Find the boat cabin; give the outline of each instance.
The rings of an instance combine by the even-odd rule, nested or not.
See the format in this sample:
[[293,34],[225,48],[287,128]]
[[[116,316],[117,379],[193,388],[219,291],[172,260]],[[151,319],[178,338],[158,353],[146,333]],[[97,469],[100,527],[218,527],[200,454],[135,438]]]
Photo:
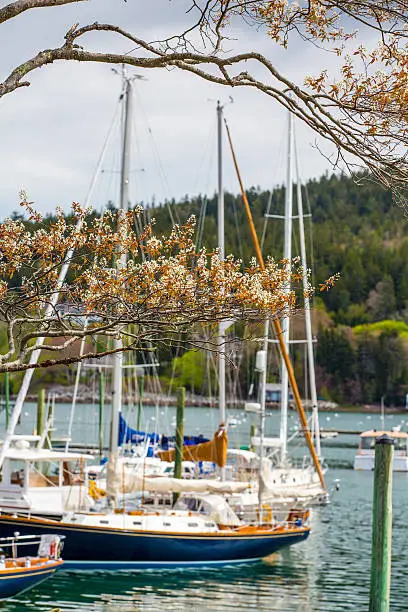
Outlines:
[[174,507],[175,510],[184,510],[206,516],[217,524],[228,526],[237,526],[241,525],[241,521],[229,505],[225,498],[217,494],[190,495],[184,494],[179,498]]
[[44,516],[60,517],[65,510],[72,510],[88,507],[92,503],[88,495],[88,481],[85,470],[86,462],[90,460],[89,456],[77,453],[55,451],[37,447],[40,436],[26,436],[16,435],[12,437],[10,446],[6,452],[2,470],[0,486],[0,511],[9,512],[29,513]]
[[227,479],[244,481],[249,483],[257,480],[258,469],[259,465],[259,456],[254,452],[242,449],[227,449],[226,477]]
[[118,529],[157,531],[164,532],[200,533],[217,532],[220,527],[233,528],[242,526],[241,521],[222,496],[215,494],[182,494],[174,506],[153,507],[144,505],[134,510],[126,512],[119,511],[115,513],[97,512],[85,513],[75,512],[66,514],[63,520],[72,524],[95,526]]
[[374,430],[370,430],[361,433],[359,448],[354,463],[354,469],[359,470],[374,470],[375,448],[376,439],[384,435],[387,435],[394,440],[394,448],[393,471],[408,471],[408,432],[396,431]]

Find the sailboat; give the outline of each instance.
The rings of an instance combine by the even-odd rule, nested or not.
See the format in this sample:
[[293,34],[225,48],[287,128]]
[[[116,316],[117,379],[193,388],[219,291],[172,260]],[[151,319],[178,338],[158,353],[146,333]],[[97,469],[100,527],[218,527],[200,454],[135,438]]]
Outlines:
[[[279,500],[283,503],[324,504],[328,503],[328,493],[322,486],[318,474],[312,465],[306,465],[304,460],[302,467],[294,467],[288,456],[288,427],[289,384],[287,368],[282,357],[281,366],[280,437],[274,440],[272,455],[274,463],[267,456],[263,462],[262,477],[263,484],[262,499],[270,503]],[[294,138],[293,115],[289,111],[288,122],[287,165],[285,200],[284,231],[284,259],[290,264],[292,257],[292,219],[297,218],[293,214],[293,158],[295,156],[297,192],[297,217],[299,224],[301,259],[303,271],[304,309],[309,378],[312,408],[312,430],[317,456],[321,458],[319,421],[314,362],[310,304],[307,292],[307,262],[306,257],[302,195],[297,152]],[[263,349],[260,356],[261,368],[260,394],[263,414],[265,409],[266,383],[266,367],[268,346],[271,341],[269,337],[269,326],[268,321],[265,325]],[[290,319],[286,316],[282,321],[283,337],[288,350],[290,343]]]
[[[264,435],[265,398],[267,355],[269,340],[269,321],[265,321],[263,349],[258,352],[256,368],[260,375],[260,402],[247,405],[248,409],[259,413],[259,436],[251,440],[257,448],[260,476],[260,488],[256,482],[251,482],[250,490],[240,496],[230,498],[230,502],[244,509],[244,513],[251,514],[258,505],[259,492],[262,488],[262,502],[268,504],[290,506],[296,504],[327,503],[328,497],[321,478],[312,465],[304,465],[300,468],[294,467],[289,461],[287,451],[287,427],[289,390],[287,365],[282,355],[281,374],[282,379],[281,418],[280,435],[278,439],[266,439]],[[285,246],[284,257],[287,261],[291,261],[292,205],[293,180],[292,175],[294,137],[293,132],[293,119],[290,113],[288,135],[288,158],[286,184],[285,213]],[[320,437],[317,408],[317,398],[315,380],[309,298],[305,297],[305,314],[310,384],[312,395],[312,433],[314,434],[317,456],[320,457]],[[222,153],[223,107],[218,101],[217,106],[218,132],[218,245],[220,257],[224,257],[224,206]],[[225,390],[225,336],[226,324],[221,322],[218,333],[219,351],[219,422],[226,422]],[[304,235],[301,184],[297,176],[297,199],[302,262],[304,273],[304,288],[307,289],[307,267]],[[282,322],[286,351],[289,346],[289,335],[290,321],[287,316]],[[272,454],[274,459],[278,450],[280,454],[279,462],[272,462],[269,457],[264,455],[268,445],[272,446]],[[298,162],[296,154],[296,166],[298,175]]]
[[[41,535],[57,532],[66,538],[64,553],[67,567],[82,568],[127,569],[149,567],[176,567],[238,563],[258,560],[273,553],[282,548],[305,540],[311,531],[308,522],[309,513],[306,509],[290,513],[280,522],[270,514],[262,524],[248,524],[240,520],[222,496],[194,491],[194,486],[202,488],[202,483],[190,483],[190,491],[180,496],[175,506],[158,510],[142,506],[136,510],[125,511],[118,508],[118,497],[132,489],[129,481],[133,483],[133,489],[140,489],[141,485],[134,473],[129,473],[120,461],[118,454],[118,436],[122,397],[122,344],[119,338],[114,341],[117,351],[114,356],[111,443],[107,474],[108,508],[101,513],[85,511],[65,513],[60,521],[44,518],[4,513],[0,515],[0,535],[8,536],[16,530],[23,534],[35,532]],[[123,147],[121,177],[121,209],[126,210],[128,199],[130,148],[130,115],[132,100],[132,79],[124,75],[124,91],[123,95],[124,113]],[[122,254],[118,265],[124,265],[126,255]]]

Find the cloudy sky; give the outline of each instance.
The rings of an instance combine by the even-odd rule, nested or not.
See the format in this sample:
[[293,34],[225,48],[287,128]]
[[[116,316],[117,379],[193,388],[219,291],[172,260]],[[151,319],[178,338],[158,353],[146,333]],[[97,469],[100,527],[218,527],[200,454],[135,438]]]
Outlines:
[[[146,80],[136,82],[135,110],[133,136],[131,196],[134,201],[158,201],[201,193],[213,194],[216,188],[216,98],[226,102],[231,94],[235,100],[225,108],[245,183],[267,188],[283,182],[286,122],[285,111],[275,102],[260,92],[229,89],[211,84],[179,71],[137,70]],[[41,212],[52,212],[57,204],[67,208],[72,201],[84,201],[110,125],[117,111],[121,82],[108,65],[61,63],[31,73],[31,87],[22,88],[0,100],[0,218],[18,208],[18,194],[23,188]],[[138,0],[92,0],[76,5],[30,11],[1,26],[0,74],[2,80],[17,65],[42,49],[60,45],[66,32],[73,23],[108,22],[118,24],[146,39],[154,39],[181,29],[187,18],[184,11],[188,4],[187,0]],[[301,83],[306,74],[318,72],[332,61],[331,56],[307,46],[293,45],[288,52],[278,48],[262,33],[250,28],[241,28],[234,31],[237,40],[231,42],[229,47],[235,51],[257,49],[273,60],[280,71]],[[114,130],[103,166],[103,172],[96,183],[90,202],[98,208],[117,195],[119,160],[119,132]],[[328,154],[331,148],[315,138],[314,134],[304,126],[297,125],[297,138],[303,179],[318,176],[331,166],[316,148],[316,141]],[[88,41],[95,50],[108,49],[126,52],[130,46],[114,37],[105,36]],[[238,186],[228,152],[225,147],[225,188],[237,192]]]

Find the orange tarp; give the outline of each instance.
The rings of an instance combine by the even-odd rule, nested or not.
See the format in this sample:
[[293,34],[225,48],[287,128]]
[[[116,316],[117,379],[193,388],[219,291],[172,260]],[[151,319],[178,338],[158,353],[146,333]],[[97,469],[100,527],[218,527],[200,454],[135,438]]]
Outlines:
[[[207,461],[215,463],[220,467],[224,467],[226,465],[228,442],[228,436],[224,424],[221,424],[219,427],[212,440],[197,445],[183,446],[183,450],[182,461]],[[160,451],[158,455],[162,461],[171,462],[175,461],[175,448],[167,451]]]

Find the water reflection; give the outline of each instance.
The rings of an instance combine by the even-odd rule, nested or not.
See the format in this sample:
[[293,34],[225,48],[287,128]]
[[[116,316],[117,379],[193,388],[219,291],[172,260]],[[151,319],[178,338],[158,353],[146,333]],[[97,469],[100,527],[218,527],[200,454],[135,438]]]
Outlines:
[[[215,611],[232,609],[236,611],[253,610],[285,610],[290,611],[311,610],[309,576],[312,565],[293,558],[293,550],[270,558],[267,562],[238,567],[213,570],[169,571],[145,571],[138,573],[119,573],[108,578],[106,574],[96,573],[92,575],[61,573],[41,591],[41,598],[32,591],[32,597],[28,596],[25,602],[26,610],[50,611],[54,607],[58,607],[65,612],[77,610],[89,610],[100,612],[133,612],[141,610],[189,610],[199,606],[201,610]],[[16,603],[3,608],[8,611],[17,611]],[[71,601],[67,601],[68,595]]]
[[[314,511],[312,533],[307,541],[270,558],[266,562],[211,570],[167,571],[143,571],[136,573],[61,573],[38,589],[0,606],[0,612],[18,612],[27,611],[50,612],[54,607],[64,612],[97,612],[176,611],[226,611],[243,612],[247,610],[290,612],[334,612],[367,610],[370,573],[372,473],[360,473],[349,470],[330,470],[329,481],[340,478],[342,482],[341,489],[328,507]],[[408,502],[408,479],[406,475],[394,474],[393,558],[392,563],[391,610],[395,612],[407,611],[406,588],[408,581],[406,510]]]

